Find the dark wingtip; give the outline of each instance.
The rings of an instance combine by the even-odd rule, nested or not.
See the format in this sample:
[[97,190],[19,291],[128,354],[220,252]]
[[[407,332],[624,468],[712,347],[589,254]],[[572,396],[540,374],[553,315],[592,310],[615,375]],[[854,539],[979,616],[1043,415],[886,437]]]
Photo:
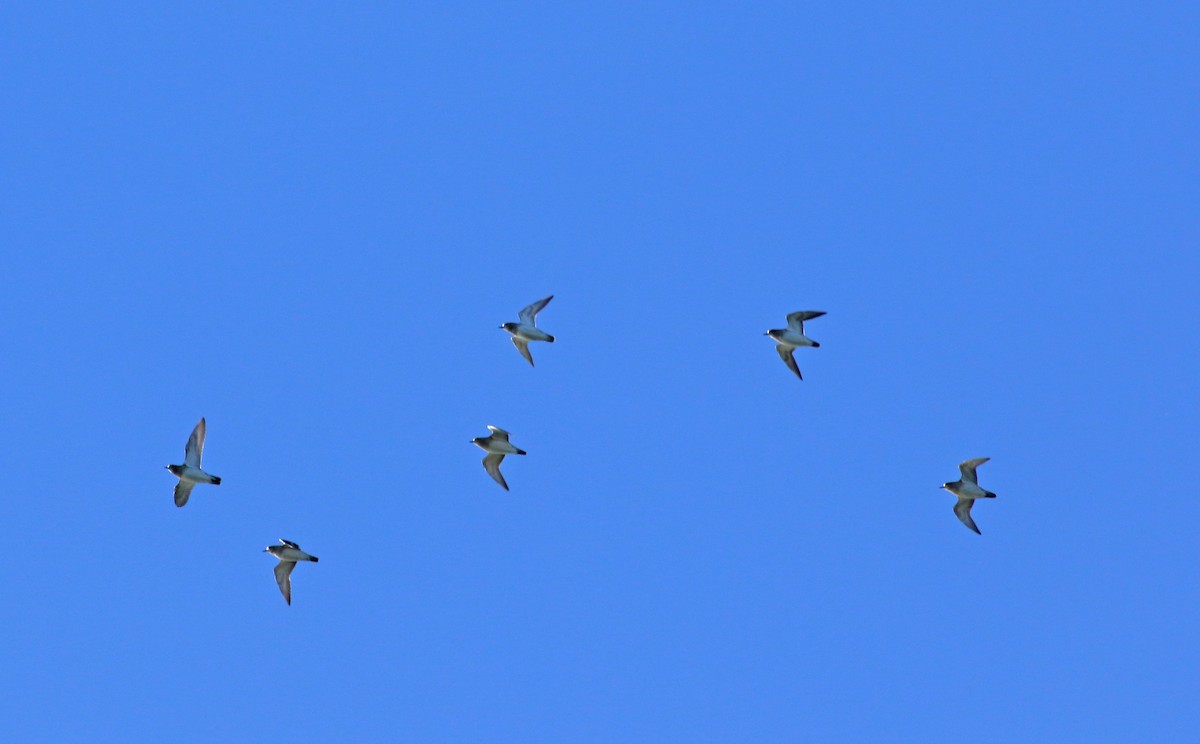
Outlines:
[[815,348],[819,348],[820,347],[820,343],[816,342],[813,342],[812,346]]
[[525,455],[527,454],[526,451],[518,449],[516,453],[516,454],[521,455]]
[[320,562],[319,561],[319,559],[317,557],[313,556],[311,558],[311,562],[316,563]]
[[555,337],[553,336],[549,336],[548,341],[548,342],[552,343],[555,341]]
[[215,485],[220,485],[222,481],[223,480],[219,477],[214,476],[212,480],[212,484]]

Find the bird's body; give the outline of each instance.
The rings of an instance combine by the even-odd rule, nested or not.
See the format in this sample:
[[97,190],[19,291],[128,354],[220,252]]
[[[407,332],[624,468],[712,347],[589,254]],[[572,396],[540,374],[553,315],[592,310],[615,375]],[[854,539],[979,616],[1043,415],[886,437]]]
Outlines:
[[296,562],[301,560],[314,562],[318,562],[317,558],[306,553],[297,547],[293,547],[289,545],[281,545],[279,546],[271,546],[266,550],[282,561]]
[[211,475],[199,468],[193,468],[186,465],[169,465],[168,468],[171,473],[182,480],[188,481],[194,484],[201,483],[208,484],[219,485],[221,480],[219,477]]
[[514,454],[523,455],[527,453],[513,445],[508,439],[508,433],[490,426],[489,428],[496,432],[488,437],[478,437],[472,440],[473,443],[488,452],[498,454]]
[[188,502],[192,490],[196,484],[204,484],[221,485],[221,478],[210,474],[201,469],[201,464],[206,433],[206,422],[203,417],[195,427],[185,447],[185,459],[183,465],[167,465],[166,469],[179,479],[174,491],[174,499],[177,507],[182,507]]
[[488,453],[482,461],[484,468],[493,479],[507,491],[509,488],[499,468],[505,456],[509,454],[523,455],[527,453],[516,447],[509,442],[509,433],[497,427],[488,425],[489,429],[492,433],[487,437],[476,437],[471,442]]
[[983,498],[995,498],[996,494],[979,487],[977,480],[976,468],[991,459],[987,457],[966,460],[960,464],[961,479],[957,481],[944,483],[941,487],[955,495],[958,499],[954,507],[955,514],[967,527],[978,534],[981,534],[971,515],[971,510],[975,500]]
[[315,563],[320,562],[318,558],[303,551],[298,544],[280,538],[280,545],[271,545],[263,550],[279,559],[279,563],[274,570],[276,581],[287,604],[291,605],[291,587],[290,576],[297,563],[301,561],[306,561]]
[[988,492],[980,487],[975,483],[960,481],[945,485],[946,489],[960,498],[973,499],[993,497],[996,495]]
[[555,339],[552,335],[545,332],[531,325],[512,324],[516,326],[511,332],[516,337],[529,341],[539,341],[553,343]]
[[512,322],[504,323],[500,327],[511,334],[513,344],[532,367],[534,363],[528,345],[532,341],[537,341],[553,343],[556,337],[547,333],[536,327],[536,316],[554,297],[551,295],[526,307],[519,312],[519,322]]
[[796,311],[787,316],[788,327],[784,329],[773,329],[764,333],[777,342],[776,350],[782,359],[798,378],[803,379],[794,358],[793,353],[796,348],[807,347],[819,348],[820,344],[805,335],[803,325],[805,321],[825,315],[826,311]]
[[775,340],[781,345],[789,346],[793,349],[801,347],[819,347],[819,343],[814,341],[801,333],[794,330],[790,329],[774,329],[767,332],[770,337]]

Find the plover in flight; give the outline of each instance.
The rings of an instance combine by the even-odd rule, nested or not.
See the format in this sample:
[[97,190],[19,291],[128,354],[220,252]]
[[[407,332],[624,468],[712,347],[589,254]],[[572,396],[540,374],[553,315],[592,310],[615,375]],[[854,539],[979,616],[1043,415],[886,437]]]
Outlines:
[[783,329],[773,329],[764,333],[777,342],[776,348],[781,358],[799,379],[803,379],[792,352],[799,347],[809,346],[817,348],[820,344],[804,335],[804,321],[825,315],[826,311],[814,311],[810,310],[794,312],[786,316],[789,328]]
[[297,543],[280,538],[281,545],[272,545],[265,548],[263,552],[268,552],[280,560],[274,571],[275,577],[281,592],[289,606],[291,602],[291,585],[290,576],[298,561],[309,561],[317,564],[319,559],[302,551]]
[[485,450],[488,454],[483,458],[482,462],[485,469],[492,478],[508,492],[509,488],[499,468],[506,454],[526,455],[526,452],[516,447],[509,442],[509,433],[490,424],[487,428],[492,432],[488,437],[478,437],[471,440],[473,444]]
[[204,483],[216,485],[221,485],[221,478],[204,472],[201,468],[201,463],[206,433],[206,420],[202,417],[191,434],[185,448],[184,465],[167,465],[166,468],[174,475],[180,479],[174,490],[174,500],[177,507],[182,507],[187,503],[193,488],[198,483]]
[[977,534],[981,534],[970,513],[975,500],[981,498],[995,498],[996,494],[981,488],[977,481],[976,468],[980,465],[989,461],[989,456],[965,461],[960,464],[961,480],[954,482],[945,483],[940,487],[945,489],[957,496],[958,500],[954,507],[954,512],[963,523]]
[[533,366],[534,362],[528,346],[530,341],[542,341],[554,343],[555,337],[542,331],[536,327],[536,316],[554,297],[551,295],[526,307],[519,312],[519,322],[515,323],[511,322],[505,323],[500,327],[511,334],[513,343],[525,359]]

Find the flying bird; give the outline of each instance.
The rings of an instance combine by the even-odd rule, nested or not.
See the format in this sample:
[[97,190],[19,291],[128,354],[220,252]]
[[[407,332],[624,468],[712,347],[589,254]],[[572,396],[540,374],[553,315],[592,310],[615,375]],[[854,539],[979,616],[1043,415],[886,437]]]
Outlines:
[[554,343],[555,337],[541,330],[536,327],[536,315],[553,299],[552,295],[533,303],[523,309],[519,313],[519,322],[511,322],[505,323],[500,327],[512,335],[512,342],[525,359],[534,367],[534,362],[528,346],[530,341],[542,341]]
[[958,497],[957,502],[954,507],[954,512],[963,524],[976,533],[981,534],[971,515],[971,510],[975,500],[981,498],[995,498],[996,494],[983,489],[978,485],[976,471],[977,467],[989,461],[989,456],[965,461],[960,464],[961,480],[945,483],[940,487],[949,491]]
[[167,465],[166,468],[180,480],[174,490],[174,500],[177,507],[182,507],[187,503],[193,488],[198,483],[204,483],[216,485],[221,485],[221,478],[204,472],[201,468],[201,463],[206,433],[206,420],[202,417],[191,434],[185,448],[184,465]]
[[315,563],[319,561],[317,557],[303,552],[297,543],[280,538],[281,545],[271,545],[263,550],[279,559],[279,563],[274,570],[276,581],[285,600],[290,607],[291,601],[291,585],[290,576],[298,561],[309,561]]
[[508,492],[509,488],[499,468],[506,454],[526,455],[526,452],[516,447],[509,442],[509,433],[497,427],[489,425],[487,428],[492,432],[488,437],[477,437],[470,441],[488,453],[482,460],[484,468],[493,479]]
[[809,310],[794,312],[786,316],[788,324],[787,329],[773,329],[764,333],[777,342],[776,350],[783,361],[795,374],[798,378],[803,379],[793,355],[794,350],[799,347],[809,346],[817,348],[820,344],[804,335],[804,321],[825,315],[826,311],[815,311]]

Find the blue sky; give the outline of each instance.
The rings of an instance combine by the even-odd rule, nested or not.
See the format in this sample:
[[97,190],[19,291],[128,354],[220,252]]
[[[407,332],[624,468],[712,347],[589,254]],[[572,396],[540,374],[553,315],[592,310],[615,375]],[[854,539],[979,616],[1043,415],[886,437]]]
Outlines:
[[[4,166],[0,170],[6,252],[0,272],[2,569],[0,734],[12,741],[252,741],[282,735],[310,741],[1185,741],[1199,736],[1195,468],[1197,422],[1197,13],[1180,3],[844,5],[690,4],[197,3],[8,5],[1,9]],[[198,417],[208,417],[207,469],[225,479],[176,510],[169,473]],[[829,312],[806,327],[823,346],[796,352],[805,382],[791,376],[762,332],[808,307]],[[983,536],[964,529],[939,485],[979,455],[981,483],[1000,495],[973,510]],[[555,294],[539,321],[559,342],[535,347],[531,370],[497,327],[529,302]],[[489,480],[469,439],[502,425],[529,455],[504,462],[511,494]],[[293,606],[283,604],[262,548],[282,535],[322,558],[293,574]]]

